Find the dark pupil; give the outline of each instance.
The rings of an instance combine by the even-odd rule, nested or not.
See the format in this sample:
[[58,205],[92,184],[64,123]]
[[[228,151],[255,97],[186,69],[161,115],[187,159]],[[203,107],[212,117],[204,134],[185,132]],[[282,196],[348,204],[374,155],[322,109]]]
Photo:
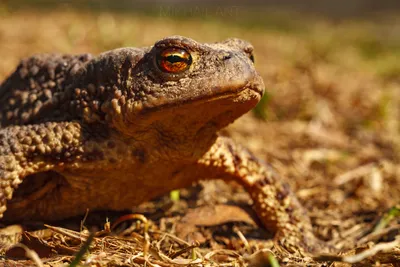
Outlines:
[[181,57],[176,55],[170,55],[166,57],[166,60],[170,62],[171,63],[175,63],[185,61],[184,58]]

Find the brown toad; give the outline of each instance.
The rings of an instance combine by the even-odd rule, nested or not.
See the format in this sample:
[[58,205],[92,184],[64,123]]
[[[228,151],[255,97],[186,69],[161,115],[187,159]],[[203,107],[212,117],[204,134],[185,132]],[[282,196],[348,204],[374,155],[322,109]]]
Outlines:
[[89,55],[39,55],[23,60],[14,72],[0,87],[0,212],[3,221],[15,222],[33,219],[54,220],[85,213],[88,208],[92,210],[101,209],[123,210],[177,188],[186,187],[201,179],[215,179],[234,180],[242,184],[252,197],[257,214],[266,227],[277,232],[277,242],[290,251],[311,252],[318,247],[318,242],[313,236],[309,219],[286,183],[264,164],[228,138],[218,136],[218,131],[255,106],[263,94],[263,82],[253,65],[252,45],[236,38],[219,43],[203,44],[178,35],[159,40],[154,46],[146,48],[122,48],[106,52],[96,57]]

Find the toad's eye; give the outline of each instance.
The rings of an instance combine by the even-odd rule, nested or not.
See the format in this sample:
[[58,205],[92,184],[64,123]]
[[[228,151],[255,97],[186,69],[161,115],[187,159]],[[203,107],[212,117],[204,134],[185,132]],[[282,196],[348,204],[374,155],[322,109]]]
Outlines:
[[158,66],[162,71],[170,73],[180,73],[188,69],[190,66],[192,62],[192,58],[190,54],[186,50],[179,48],[167,48],[159,53],[156,58]]

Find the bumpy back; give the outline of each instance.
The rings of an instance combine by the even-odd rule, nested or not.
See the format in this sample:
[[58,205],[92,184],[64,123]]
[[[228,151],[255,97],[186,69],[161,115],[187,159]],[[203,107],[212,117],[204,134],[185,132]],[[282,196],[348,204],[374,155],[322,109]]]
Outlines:
[[104,103],[113,98],[115,94],[125,91],[131,81],[130,72],[148,49],[130,48],[120,48],[103,53],[96,57],[89,54],[75,55],[64,55],[46,54],[38,55],[22,60],[16,70],[0,86],[0,127],[3,128],[9,125],[25,125],[51,121],[85,120],[87,123],[105,120],[106,107]]
[[40,54],[22,60],[16,69],[0,86],[0,127],[5,127],[9,125],[24,125],[38,122],[50,114],[54,117],[62,118],[64,116],[58,111],[53,109],[57,101],[61,101],[64,99],[56,99],[58,95],[62,95],[67,85],[71,82],[71,78],[89,61],[94,57],[90,54],[72,55],[46,54]]

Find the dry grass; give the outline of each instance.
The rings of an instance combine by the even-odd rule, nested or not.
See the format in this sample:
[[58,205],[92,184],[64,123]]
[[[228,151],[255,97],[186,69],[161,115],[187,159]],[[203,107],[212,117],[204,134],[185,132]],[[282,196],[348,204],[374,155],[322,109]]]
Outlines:
[[[400,20],[393,16],[382,19],[378,24],[371,21],[345,21],[334,23],[318,19],[305,21],[299,18],[297,22],[306,24],[299,33],[256,27],[242,27],[221,21],[205,21],[201,19],[181,20],[165,17],[149,17],[126,13],[92,13],[66,9],[42,11],[23,10],[13,12],[0,5],[0,77],[3,78],[14,69],[20,58],[39,52],[96,53],[117,47],[150,45],[159,38],[175,34],[189,36],[200,41],[216,41],[233,36],[252,41],[256,50],[256,64],[266,83],[268,96],[256,110],[256,114],[266,117],[267,121],[260,120],[250,113],[223,131],[248,147],[278,170],[281,175],[287,177],[301,200],[310,212],[318,236],[350,254],[367,250],[372,243],[392,242],[399,233],[400,220],[395,217],[377,231],[371,231],[386,211],[398,204],[400,197],[400,147],[399,122],[400,110]],[[222,265],[226,266],[257,265],[270,260],[270,249],[274,250],[259,228],[239,225],[239,230],[233,231],[232,225],[200,227],[193,238],[203,240],[200,247],[177,238],[176,226],[190,206],[223,204],[230,200],[246,204],[249,198],[239,187],[213,182],[204,183],[201,191],[196,187],[182,193],[182,199],[159,216],[153,215],[149,218],[154,223],[146,233],[141,226],[127,236],[116,236],[108,234],[104,237],[97,236],[92,243],[90,253],[83,259],[88,265],[133,266],[146,264],[152,266],[188,265],[189,260],[196,259],[192,265],[201,266]],[[52,236],[41,239],[45,247],[57,252],[44,254],[43,262],[50,267],[71,260],[82,244],[88,232],[75,232],[54,227]],[[368,266],[381,266],[377,262],[387,262],[387,266],[398,266],[398,247],[393,246],[362,262]],[[282,265],[319,264],[311,259],[284,258],[276,254]],[[154,214],[166,199],[143,206],[139,211]],[[260,256],[247,256],[257,251],[263,251]],[[26,264],[24,260],[9,263]]]

